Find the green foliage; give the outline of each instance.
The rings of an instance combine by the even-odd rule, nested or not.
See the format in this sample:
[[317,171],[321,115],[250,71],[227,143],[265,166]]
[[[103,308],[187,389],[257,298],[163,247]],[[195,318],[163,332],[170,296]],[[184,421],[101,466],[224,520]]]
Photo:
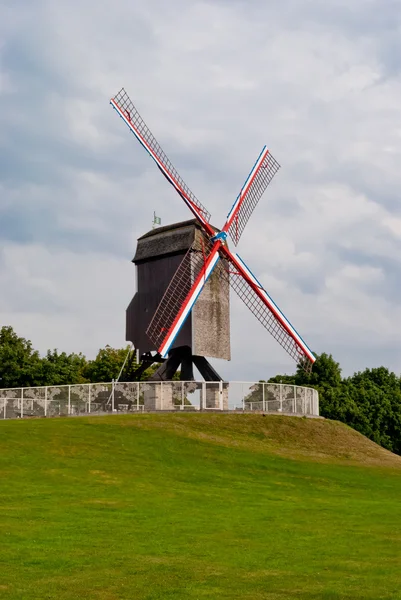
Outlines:
[[[99,351],[95,359],[89,360],[82,354],[60,352],[56,349],[47,351],[46,355],[42,357],[34,350],[30,341],[18,336],[11,327],[5,326],[0,329],[0,388],[25,387],[36,386],[110,382],[117,379],[123,366],[130,348],[129,346],[117,349],[107,346]],[[137,365],[135,356],[132,356],[132,360],[128,360],[123,373],[125,380],[131,380]],[[142,375],[140,380],[147,380],[157,369],[159,365],[155,364],[148,368]],[[179,372],[174,375],[175,380],[179,378]]]
[[371,439],[392,451],[401,454],[401,379],[384,367],[379,367],[359,372],[344,380],[342,385],[346,388],[350,397],[357,409],[354,420],[349,424]]
[[38,352],[33,350],[31,342],[19,336],[14,332],[12,327],[7,326],[3,326],[0,331],[0,387],[4,388],[9,387],[28,386],[37,385],[40,366],[40,357]]
[[332,355],[322,354],[317,356],[311,373],[306,373],[304,369],[300,366],[298,366],[296,374],[296,381],[297,385],[307,385],[324,389],[332,388],[338,386],[341,382],[341,369],[339,364],[333,359]]
[[95,359],[87,363],[84,372],[85,377],[91,382],[110,382],[114,379],[118,378],[121,369],[124,363],[129,347],[118,349],[113,348],[107,345],[104,349],[100,349]]
[[48,350],[46,356],[40,360],[37,377],[38,385],[59,385],[85,383],[89,381],[84,374],[87,367],[87,359],[81,354],[67,354],[64,352],[60,353],[55,349],[52,351]]

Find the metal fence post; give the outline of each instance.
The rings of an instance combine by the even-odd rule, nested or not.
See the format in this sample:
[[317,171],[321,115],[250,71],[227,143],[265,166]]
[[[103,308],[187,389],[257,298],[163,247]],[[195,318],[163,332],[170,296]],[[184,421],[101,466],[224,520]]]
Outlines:
[[184,383],[185,382],[181,381],[181,410],[184,410]]
[[113,378],[112,383],[112,413],[114,413],[115,407],[115,387],[114,385],[115,381]]
[[139,380],[137,383],[137,411],[139,411],[139,401],[140,389],[139,385],[140,387]]
[[294,384],[293,389],[294,396],[293,403],[293,412],[295,413],[297,412],[296,397],[296,387]]
[[67,412],[69,416],[71,413],[71,387],[69,384],[68,389],[68,407]]
[[262,408],[263,412],[266,412],[265,395],[265,383],[262,383]]
[[49,387],[45,386],[45,390],[44,407],[44,415],[46,418],[47,414],[47,404],[48,388]]
[[23,392],[23,388],[21,388],[21,402],[20,417],[23,418],[23,399],[24,401]]
[[202,380],[202,384],[200,398],[200,409],[201,411],[205,408],[206,404],[206,382]]
[[88,412],[90,415],[91,411],[91,384],[88,384]]
[[220,379],[219,384],[219,388],[220,410],[223,410],[224,407],[223,402],[223,383]]

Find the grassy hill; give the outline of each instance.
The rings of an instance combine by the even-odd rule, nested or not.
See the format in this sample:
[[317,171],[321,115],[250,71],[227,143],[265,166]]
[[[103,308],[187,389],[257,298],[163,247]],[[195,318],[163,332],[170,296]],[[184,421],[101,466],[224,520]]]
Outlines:
[[340,423],[292,417],[232,414],[165,414],[0,422],[0,598],[5,600],[80,599],[116,600],[239,599],[244,600],[329,599],[359,600],[401,599],[401,460]]

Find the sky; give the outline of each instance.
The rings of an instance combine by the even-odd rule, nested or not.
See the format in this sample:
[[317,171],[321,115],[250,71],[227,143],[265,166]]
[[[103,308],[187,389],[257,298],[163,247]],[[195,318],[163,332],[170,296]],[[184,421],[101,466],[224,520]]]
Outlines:
[[[94,357],[101,346],[125,346],[125,310],[134,292],[135,269],[132,263],[137,238],[151,228],[154,210],[164,225],[192,217],[187,208],[113,110],[108,102],[123,86],[189,187],[212,214],[212,223],[220,227],[262,147],[266,143],[282,167],[258,205],[242,237],[237,250],[313,351],[332,353],[346,376],[365,368],[384,365],[399,374],[401,370],[401,18],[401,0],[209,0],[133,0],[1,0],[0,9],[0,325],[10,325],[44,354],[49,347]],[[233,298],[231,319],[232,361],[212,361],[225,379],[251,381],[294,370],[293,363],[246,308]]]

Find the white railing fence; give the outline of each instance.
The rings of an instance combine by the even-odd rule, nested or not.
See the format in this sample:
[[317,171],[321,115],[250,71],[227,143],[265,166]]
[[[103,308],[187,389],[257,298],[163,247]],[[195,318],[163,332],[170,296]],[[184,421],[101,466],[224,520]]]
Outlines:
[[103,413],[125,413],[145,411],[174,411],[219,410],[254,411],[315,416],[319,416],[319,403],[318,392],[311,388],[282,384],[254,382],[230,382],[180,381],[146,382],[137,382],[84,384],[23,388],[0,389],[0,419],[38,417],[64,416]]

